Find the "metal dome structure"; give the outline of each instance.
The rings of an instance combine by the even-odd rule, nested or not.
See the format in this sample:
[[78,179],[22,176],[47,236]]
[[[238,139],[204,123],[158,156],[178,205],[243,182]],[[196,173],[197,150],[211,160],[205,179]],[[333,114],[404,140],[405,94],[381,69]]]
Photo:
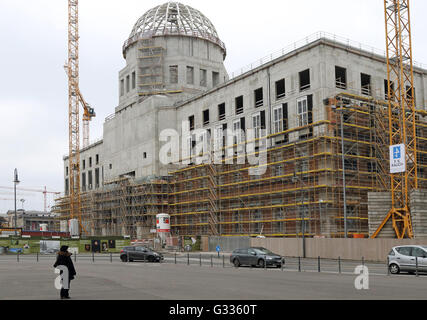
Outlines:
[[211,21],[207,18],[199,11],[189,6],[176,2],[168,2],[149,10],[137,21],[133,28],[128,40],[124,43],[123,50],[124,55],[129,46],[141,39],[145,39],[160,36],[186,36],[199,38],[207,40],[221,47],[224,51],[224,58],[226,54],[225,44],[220,40],[216,30]]

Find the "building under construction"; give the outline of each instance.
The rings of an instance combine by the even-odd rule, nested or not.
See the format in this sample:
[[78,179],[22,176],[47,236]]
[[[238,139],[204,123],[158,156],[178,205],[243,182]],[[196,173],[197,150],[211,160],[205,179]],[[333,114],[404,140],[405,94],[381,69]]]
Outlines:
[[[138,20],[123,48],[126,66],[119,74],[120,100],[114,114],[106,119],[103,139],[81,150],[81,219],[84,233],[91,235],[127,235],[137,239],[147,238],[156,226],[156,214],[170,213],[173,235],[188,236],[201,235],[291,237],[342,237],[346,236],[366,237],[375,233],[392,206],[389,170],[389,133],[395,126],[389,122],[389,101],[395,84],[388,80],[387,57],[373,49],[323,33],[316,34],[244,69],[237,74],[228,75],[223,64],[227,52],[212,23],[199,11],[176,2],[170,2],[150,10]],[[427,212],[424,203],[427,195],[427,151],[427,72],[420,64],[413,67],[414,79],[405,89],[406,98],[417,106],[413,139],[416,144],[416,185],[410,197],[414,237],[427,237]],[[55,210],[65,219],[70,217],[69,194],[69,164],[66,156],[64,162],[65,196],[57,201]],[[166,144],[173,140],[173,132],[177,132],[179,149],[170,148],[166,162],[162,154]],[[381,229],[378,236],[393,237],[391,221]],[[266,160],[251,163],[245,157]]]

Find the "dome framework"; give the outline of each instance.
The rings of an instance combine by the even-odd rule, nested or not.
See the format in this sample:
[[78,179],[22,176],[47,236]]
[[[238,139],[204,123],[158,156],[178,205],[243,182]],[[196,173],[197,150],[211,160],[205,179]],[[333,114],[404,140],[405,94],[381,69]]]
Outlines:
[[124,56],[128,47],[139,40],[160,36],[186,36],[204,39],[220,46],[224,51],[224,58],[226,55],[226,48],[224,43],[220,40],[216,30],[210,20],[199,11],[189,6],[176,2],[168,2],[149,10],[136,22],[128,39],[123,46],[123,50]]

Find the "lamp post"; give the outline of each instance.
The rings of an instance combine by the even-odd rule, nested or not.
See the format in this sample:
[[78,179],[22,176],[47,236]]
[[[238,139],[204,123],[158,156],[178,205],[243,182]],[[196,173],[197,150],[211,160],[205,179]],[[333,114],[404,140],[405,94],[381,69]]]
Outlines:
[[16,205],[17,207],[16,198],[16,187],[20,182],[18,178],[18,172],[16,168],[15,167],[14,174],[14,209],[14,220],[15,236],[17,236],[17,210]]
[[[297,171],[294,171],[294,175],[292,179],[293,182],[297,182],[297,180],[300,181],[301,184],[303,188],[302,189],[302,205],[303,210],[302,215],[301,230],[302,234],[303,246],[303,258],[306,258],[306,252],[305,233],[305,215],[304,200],[305,196],[304,191],[305,184],[298,176],[296,172]],[[301,217],[301,212],[300,215]]]

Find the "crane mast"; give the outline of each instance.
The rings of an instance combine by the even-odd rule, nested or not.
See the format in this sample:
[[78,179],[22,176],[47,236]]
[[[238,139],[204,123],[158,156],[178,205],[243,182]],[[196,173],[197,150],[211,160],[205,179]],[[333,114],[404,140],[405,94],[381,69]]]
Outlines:
[[418,188],[416,121],[412,48],[409,0],[384,0],[386,31],[388,90],[388,122],[390,146],[405,144],[406,172],[390,174],[390,187],[392,199],[392,208],[378,229],[372,236],[376,238],[387,222],[392,219],[393,227],[398,238],[402,239],[406,236],[410,238],[414,237],[411,219],[409,195],[411,191]]
[[70,217],[78,219],[81,227],[81,210],[80,187],[80,148],[79,115],[79,38],[78,15],[78,0],[68,0],[68,73],[69,118],[69,148],[70,188],[69,192],[70,200]]

